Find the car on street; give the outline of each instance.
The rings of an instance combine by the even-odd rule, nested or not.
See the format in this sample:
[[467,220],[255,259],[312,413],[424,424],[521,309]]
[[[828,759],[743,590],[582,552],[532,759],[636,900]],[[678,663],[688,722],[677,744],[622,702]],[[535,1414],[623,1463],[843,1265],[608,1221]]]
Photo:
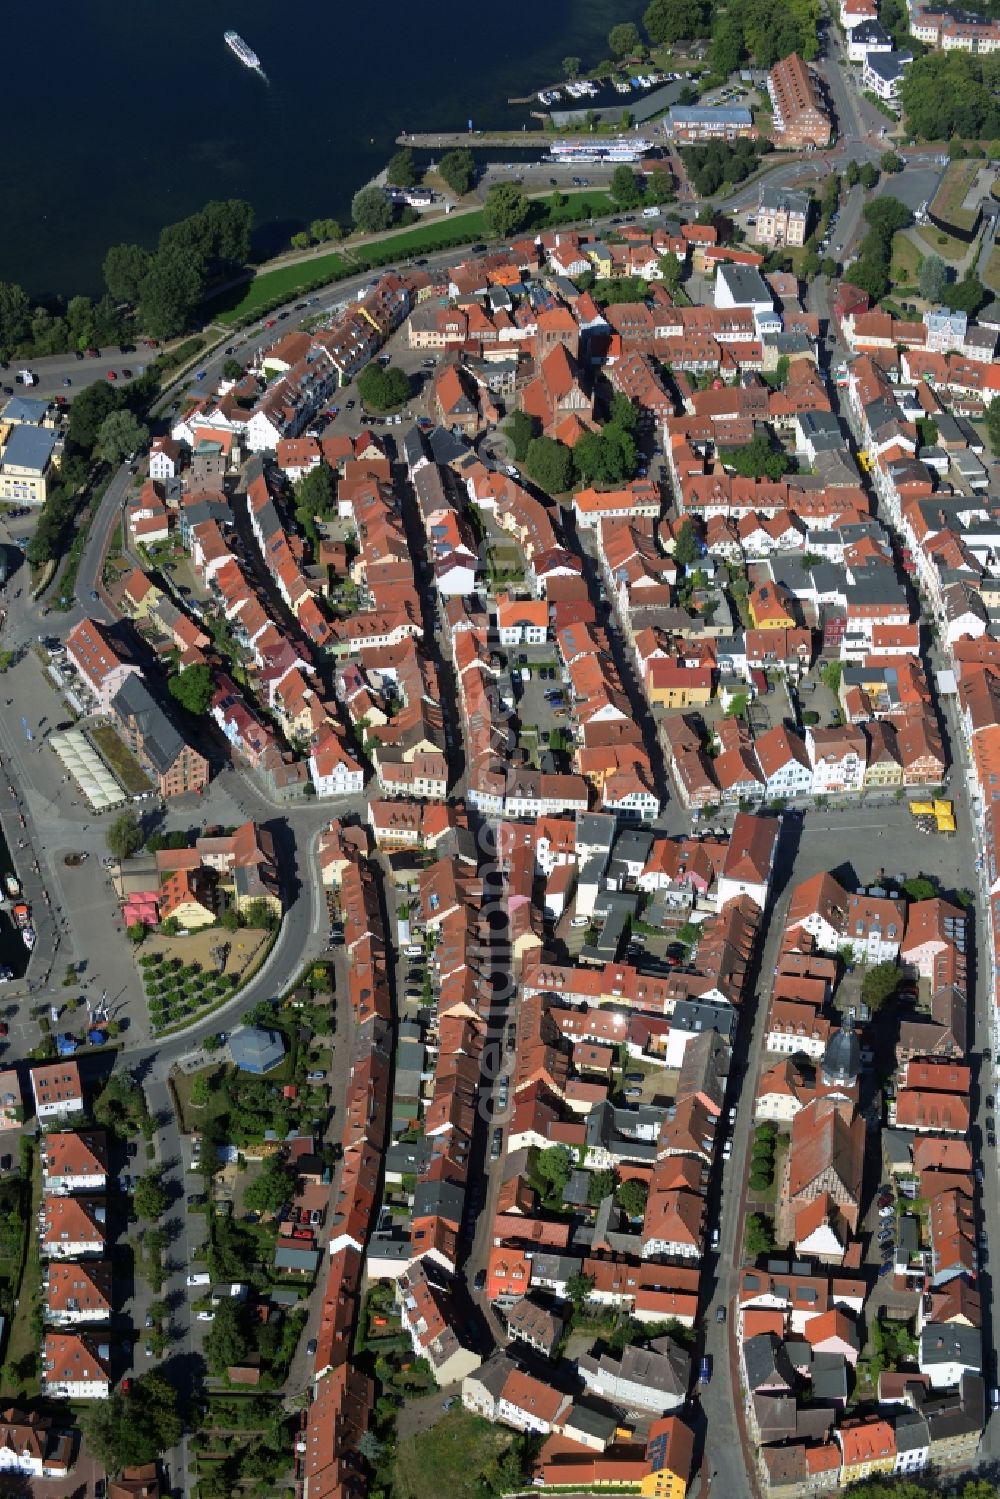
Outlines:
[[878,1214],[880,1218],[886,1219],[894,1216],[895,1210],[893,1206],[889,1205],[885,1205],[878,1209]]
[[[134,1142],[126,1142],[126,1154],[130,1159],[134,1159],[138,1153],[138,1145]],[[92,594],[92,597],[96,597],[96,594]]]
[[311,1082],[321,1082],[325,1080],[326,1076],[326,1072],[322,1070],[315,1071],[312,1071],[307,1074],[307,1080]]
[[701,1357],[699,1368],[699,1382],[703,1384],[710,1383],[712,1376],[712,1360],[710,1356],[706,1354]]
[[214,1321],[214,1312],[212,1311],[204,1310],[197,1313],[197,1320],[203,1322],[210,1322]]
[[629,1087],[625,1089],[625,1098],[640,1098],[642,1095],[642,1089],[638,1087]]
[[727,1316],[726,1307],[721,1305],[717,1308],[716,1317],[716,1323],[725,1324]]
[[994,1095],[986,1095],[985,1104],[986,1108],[991,1110],[995,1108],[995,1100]]
[[72,380],[68,375],[62,379],[62,384],[64,387],[68,387],[72,386]]
[[473,1287],[476,1292],[482,1292],[486,1284],[486,1272],[485,1268],[480,1268],[475,1275],[473,1283]]
[[117,381],[118,377],[117,373],[113,370],[108,370],[106,373],[106,377],[108,381],[113,382]]
[[987,1137],[987,1143],[990,1148],[996,1148],[996,1139],[995,1134],[991,1133]]
[[144,1322],[145,1329],[150,1330],[155,1327],[155,1321],[151,1314],[147,1313]]
[[498,1126],[493,1131],[491,1142],[491,1149],[490,1153],[492,1162],[498,1160],[502,1151],[503,1135],[502,1128]]
[[584,916],[574,916],[570,922],[570,927],[574,929],[578,929],[586,927],[589,923],[589,918]]
[[307,1342],[306,1349],[307,1355],[311,1357],[315,1355],[318,1347],[318,1343],[316,1338],[312,1338]]

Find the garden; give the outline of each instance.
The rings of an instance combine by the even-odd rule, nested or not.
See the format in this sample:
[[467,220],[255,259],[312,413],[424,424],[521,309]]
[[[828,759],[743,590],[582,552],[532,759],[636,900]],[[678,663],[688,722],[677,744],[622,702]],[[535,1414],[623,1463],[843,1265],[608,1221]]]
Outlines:
[[138,959],[149,1014],[154,1030],[159,1031],[184,1021],[230,997],[239,986],[241,980],[239,974],[207,970],[198,960],[186,963],[179,957],[170,957],[161,952],[149,952]]

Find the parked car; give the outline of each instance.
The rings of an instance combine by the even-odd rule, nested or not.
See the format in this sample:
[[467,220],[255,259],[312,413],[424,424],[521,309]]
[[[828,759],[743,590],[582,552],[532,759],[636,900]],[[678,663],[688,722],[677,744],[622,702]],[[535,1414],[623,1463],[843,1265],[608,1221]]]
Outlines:
[[726,1306],[721,1305],[717,1308],[716,1317],[716,1323],[725,1324],[727,1316]]
[[318,1343],[316,1338],[312,1338],[307,1342],[306,1349],[307,1355],[311,1357],[315,1355],[318,1347]]
[[310,1082],[323,1082],[326,1078],[326,1072],[321,1070],[312,1071],[307,1074],[307,1080]]
[[486,1281],[486,1272],[485,1268],[481,1268],[476,1273],[473,1283],[473,1287],[476,1292],[481,1292],[485,1289]]
[[498,1126],[493,1131],[491,1142],[491,1161],[495,1161],[499,1159],[502,1150],[503,1136],[502,1128]]

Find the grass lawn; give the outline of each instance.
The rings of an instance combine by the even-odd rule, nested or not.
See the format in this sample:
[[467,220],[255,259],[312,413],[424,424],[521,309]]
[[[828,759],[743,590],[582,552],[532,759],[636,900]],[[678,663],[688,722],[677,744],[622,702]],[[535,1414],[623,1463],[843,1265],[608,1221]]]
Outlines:
[[480,1477],[494,1457],[507,1449],[512,1439],[512,1433],[456,1406],[431,1428],[398,1445],[396,1456],[396,1491],[401,1499],[440,1499],[441,1494],[457,1498],[480,1494]]
[[134,757],[110,724],[100,724],[91,729],[89,735],[104,760],[129,795],[143,794],[153,790],[152,784]]
[[973,158],[950,163],[946,170],[940,187],[931,204],[931,211],[941,220],[959,228],[970,231],[976,219],[976,210],[963,209],[962,203],[983,165],[981,160]]
[[984,276],[985,284],[995,292],[1000,292],[1000,246],[994,245],[989,258]]
[[962,241],[939,230],[932,223],[915,227],[914,232],[930,252],[936,254],[946,261],[956,262],[963,259],[970,247]]
[[893,241],[890,277],[894,287],[907,288],[916,286],[919,264],[923,257],[923,252],[906,233],[900,231],[895,234]]
[[[237,324],[288,300],[296,294],[334,282],[372,266],[385,265],[443,247],[470,244],[487,233],[481,209],[417,225],[350,251],[350,258],[337,251],[295,264],[259,272],[249,284],[236,287],[205,303],[205,318],[224,324]],[[534,200],[531,220],[523,232],[529,235],[554,225],[574,222],[578,217],[611,213],[615,206],[609,195],[601,190],[584,190],[565,195],[567,202],[556,209],[543,198]]]
[[207,1121],[224,1113],[227,1105],[227,1096],[221,1088],[216,1087],[211,1089],[208,1103],[201,1107],[196,1106],[191,1102],[194,1079],[207,1072],[211,1078],[219,1069],[228,1070],[225,1063],[221,1061],[212,1067],[189,1073],[182,1071],[175,1073],[173,1083],[179,1106],[182,1128],[187,1132],[200,1132]]

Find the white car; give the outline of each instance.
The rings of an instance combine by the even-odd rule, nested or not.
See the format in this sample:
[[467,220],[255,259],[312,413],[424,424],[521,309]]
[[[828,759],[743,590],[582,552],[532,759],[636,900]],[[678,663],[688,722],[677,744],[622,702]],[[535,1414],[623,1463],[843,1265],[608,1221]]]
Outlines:
[[885,1219],[892,1218],[895,1214],[895,1208],[891,1205],[887,1205],[879,1208],[878,1213],[880,1218]]
[[571,928],[577,929],[585,927],[589,924],[589,918],[582,916],[576,916],[571,919],[570,924]]
[[213,1311],[204,1310],[197,1313],[197,1320],[203,1322],[213,1322],[215,1314]]

